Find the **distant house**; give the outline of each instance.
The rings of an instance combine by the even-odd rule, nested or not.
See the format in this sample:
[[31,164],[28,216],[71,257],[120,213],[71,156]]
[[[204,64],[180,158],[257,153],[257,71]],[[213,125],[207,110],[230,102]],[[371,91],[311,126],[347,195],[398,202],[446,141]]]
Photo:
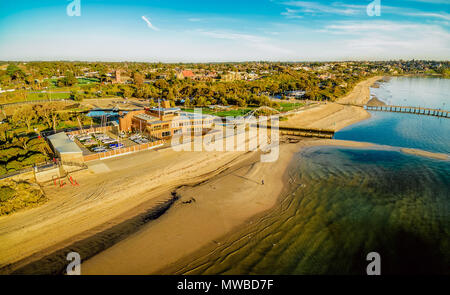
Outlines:
[[183,71],[182,71],[177,74],[177,78],[181,80],[185,78],[189,78],[191,79],[195,77],[195,74],[190,70],[185,70]]
[[287,98],[290,99],[299,99],[303,97],[306,93],[306,91],[298,90],[294,90],[296,91],[287,91],[284,93]]

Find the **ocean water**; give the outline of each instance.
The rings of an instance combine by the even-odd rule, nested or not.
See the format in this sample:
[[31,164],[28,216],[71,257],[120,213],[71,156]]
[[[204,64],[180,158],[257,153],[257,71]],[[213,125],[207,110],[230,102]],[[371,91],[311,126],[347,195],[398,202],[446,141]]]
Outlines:
[[207,256],[198,259],[179,272],[191,274],[365,274],[367,265],[366,254],[377,251],[381,256],[381,268],[383,274],[450,274],[450,166],[448,162],[404,154],[398,151],[386,149],[365,149],[330,147],[313,147],[304,150],[296,156],[290,168],[291,179],[293,183],[291,192],[283,198],[280,206],[256,223],[231,236],[228,241]]
[[424,107],[440,109],[450,109],[450,79],[430,77],[392,77],[388,82],[380,83],[380,88],[371,88],[371,94],[382,100],[388,105],[398,105],[405,106]]
[[[361,141],[384,145],[401,147],[422,149],[427,151],[441,153],[450,153],[450,119],[411,114],[376,112],[371,112],[372,118],[347,127],[334,134],[336,139]],[[394,77],[389,82],[381,83],[379,88],[372,88],[370,93],[379,99],[389,105],[416,106],[432,108],[449,109],[450,105],[450,79],[409,77]]]

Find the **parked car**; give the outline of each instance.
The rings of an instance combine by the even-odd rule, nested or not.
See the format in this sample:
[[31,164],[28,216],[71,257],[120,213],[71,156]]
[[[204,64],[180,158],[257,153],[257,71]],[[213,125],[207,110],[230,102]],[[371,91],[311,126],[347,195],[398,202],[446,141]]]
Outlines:
[[120,143],[116,143],[114,144],[110,144],[109,147],[114,150],[115,149],[123,148],[124,146],[124,144]]
[[99,153],[108,151],[106,148],[102,147],[97,147],[93,149],[94,152]]

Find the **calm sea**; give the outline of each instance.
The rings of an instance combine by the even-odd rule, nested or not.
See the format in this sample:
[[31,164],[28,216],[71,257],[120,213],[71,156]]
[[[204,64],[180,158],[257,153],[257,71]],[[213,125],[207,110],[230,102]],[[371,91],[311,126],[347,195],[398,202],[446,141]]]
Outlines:
[[[350,126],[339,131],[335,136],[336,139],[361,141],[385,145],[422,149],[428,151],[442,153],[450,153],[450,119],[427,116],[422,116],[411,114],[395,113],[371,112],[372,118]],[[371,88],[371,93],[379,99],[389,105],[393,105],[425,107],[450,110],[450,79],[432,78],[394,77],[389,82],[381,83],[380,88]]]

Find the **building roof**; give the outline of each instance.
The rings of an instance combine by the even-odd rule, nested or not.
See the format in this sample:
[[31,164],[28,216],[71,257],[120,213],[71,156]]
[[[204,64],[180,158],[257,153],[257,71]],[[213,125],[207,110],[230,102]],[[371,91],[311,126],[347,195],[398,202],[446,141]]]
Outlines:
[[146,121],[153,121],[158,120],[158,118],[144,113],[143,114],[139,114],[134,116],[135,118]]
[[179,108],[151,108],[150,110],[154,111],[167,112],[176,112],[182,110]]
[[61,132],[47,137],[50,141],[55,150],[59,152],[61,154],[82,153],[82,151],[75,142],[71,141],[68,137],[65,132]]
[[216,117],[208,114],[191,113],[189,112],[181,112],[180,114],[180,118],[183,119],[183,118],[196,119],[203,119]]
[[182,70],[182,75],[185,77],[193,77],[195,76],[193,72],[190,70],[184,70],[183,72]]

